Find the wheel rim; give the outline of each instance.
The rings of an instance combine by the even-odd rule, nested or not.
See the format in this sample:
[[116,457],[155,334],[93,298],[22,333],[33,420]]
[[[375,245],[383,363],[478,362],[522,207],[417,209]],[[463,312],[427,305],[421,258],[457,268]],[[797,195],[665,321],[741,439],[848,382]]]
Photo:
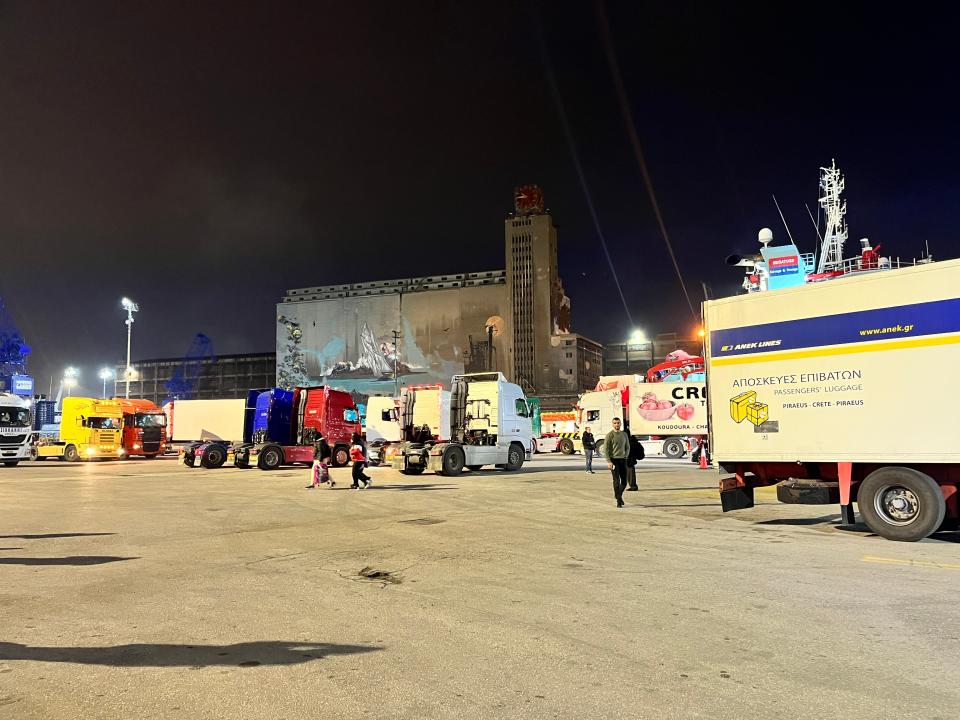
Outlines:
[[515,449],[510,452],[510,463],[513,465],[518,465],[520,462],[520,453]]
[[880,518],[889,524],[896,526],[903,526],[908,525],[916,521],[920,514],[920,501],[916,494],[910,489],[900,485],[889,485],[880,489],[874,496],[874,508]]
[[264,459],[266,465],[271,466],[279,464],[279,457],[276,451],[271,450],[266,453]]
[[221,454],[217,451],[209,451],[208,453],[209,459],[210,464],[217,464],[221,462]]

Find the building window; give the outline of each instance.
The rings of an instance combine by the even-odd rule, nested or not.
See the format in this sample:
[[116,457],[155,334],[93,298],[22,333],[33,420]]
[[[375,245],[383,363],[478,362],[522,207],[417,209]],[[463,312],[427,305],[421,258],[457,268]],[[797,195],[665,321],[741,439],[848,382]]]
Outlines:
[[568,358],[568,359],[573,357],[573,353],[571,352],[567,352],[566,354],[565,352],[565,357]]

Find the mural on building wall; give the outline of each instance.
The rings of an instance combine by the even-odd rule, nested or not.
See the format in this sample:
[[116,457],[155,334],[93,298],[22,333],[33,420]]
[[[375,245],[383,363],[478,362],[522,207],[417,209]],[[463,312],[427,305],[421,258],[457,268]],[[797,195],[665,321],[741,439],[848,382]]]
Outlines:
[[453,374],[486,370],[489,356],[496,362],[502,352],[497,341],[489,352],[484,322],[498,310],[499,301],[506,292],[501,288],[469,288],[458,290],[345,298],[311,302],[282,304],[278,309],[277,356],[277,379],[280,386],[328,385],[350,391],[361,402],[371,395],[393,395],[397,384],[448,384]]

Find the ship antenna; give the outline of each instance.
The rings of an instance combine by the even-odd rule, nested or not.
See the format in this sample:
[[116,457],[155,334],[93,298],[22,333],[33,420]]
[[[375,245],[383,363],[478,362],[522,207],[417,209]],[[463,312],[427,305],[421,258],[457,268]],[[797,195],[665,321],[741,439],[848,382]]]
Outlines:
[[784,216],[775,196],[772,193],[772,197],[785,228],[788,236],[792,244],[796,245],[788,226]]
[[[814,225],[816,233],[821,245],[822,245],[823,241],[822,235],[819,230],[819,207],[818,210],[818,216],[817,221],[815,221],[809,208],[808,204],[805,203],[805,207],[811,220]],[[817,248],[815,246],[814,257],[814,266],[816,266],[816,252]]]

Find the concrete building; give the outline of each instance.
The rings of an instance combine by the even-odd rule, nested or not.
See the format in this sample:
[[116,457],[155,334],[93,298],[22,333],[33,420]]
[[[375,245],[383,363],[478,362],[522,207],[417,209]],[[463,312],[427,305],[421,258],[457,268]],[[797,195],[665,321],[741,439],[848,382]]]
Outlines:
[[[360,398],[371,395],[392,395],[400,385],[435,383],[448,385],[453,374],[494,369],[521,385],[528,394],[570,392],[570,377],[559,374],[554,337],[569,334],[570,302],[564,293],[557,266],[557,232],[538,187],[525,185],[515,191],[515,211],[504,220],[505,269],[304,288],[288,290],[277,305],[277,383],[282,386],[328,384],[351,391]],[[595,365],[592,355],[581,362]],[[580,352],[581,344],[575,342],[573,352]]]
[[576,394],[593,389],[604,372],[603,359],[603,345],[582,335],[570,333],[563,335],[556,335],[552,338],[555,358],[553,366],[557,374],[557,388],[558,394]]
[[685,338],[677,333],[660,333],[653,339],[641,343],[629,342],[607,343],[603,351],[604,375],[645,374],[654,365],[664,361],[665,356],[674,350],[681,349],[694,356],[703,354],[702,340],[693,340]]
[[[218,399],[245,398],[249,388],[274,387],[276,372],[276,355],[272,353],[226,355],[200,360],[195,390],[189,395],[190,399]],[[130,397],[148,399],[159,405],[171,394],[166,386],[178,369],[184,366],[184,358],[168,358],[133,362],[134,378],[130,383]],[[125,365],[119,363],[115,370],[116,374],[114,396],[123,397],[125,393]]]

